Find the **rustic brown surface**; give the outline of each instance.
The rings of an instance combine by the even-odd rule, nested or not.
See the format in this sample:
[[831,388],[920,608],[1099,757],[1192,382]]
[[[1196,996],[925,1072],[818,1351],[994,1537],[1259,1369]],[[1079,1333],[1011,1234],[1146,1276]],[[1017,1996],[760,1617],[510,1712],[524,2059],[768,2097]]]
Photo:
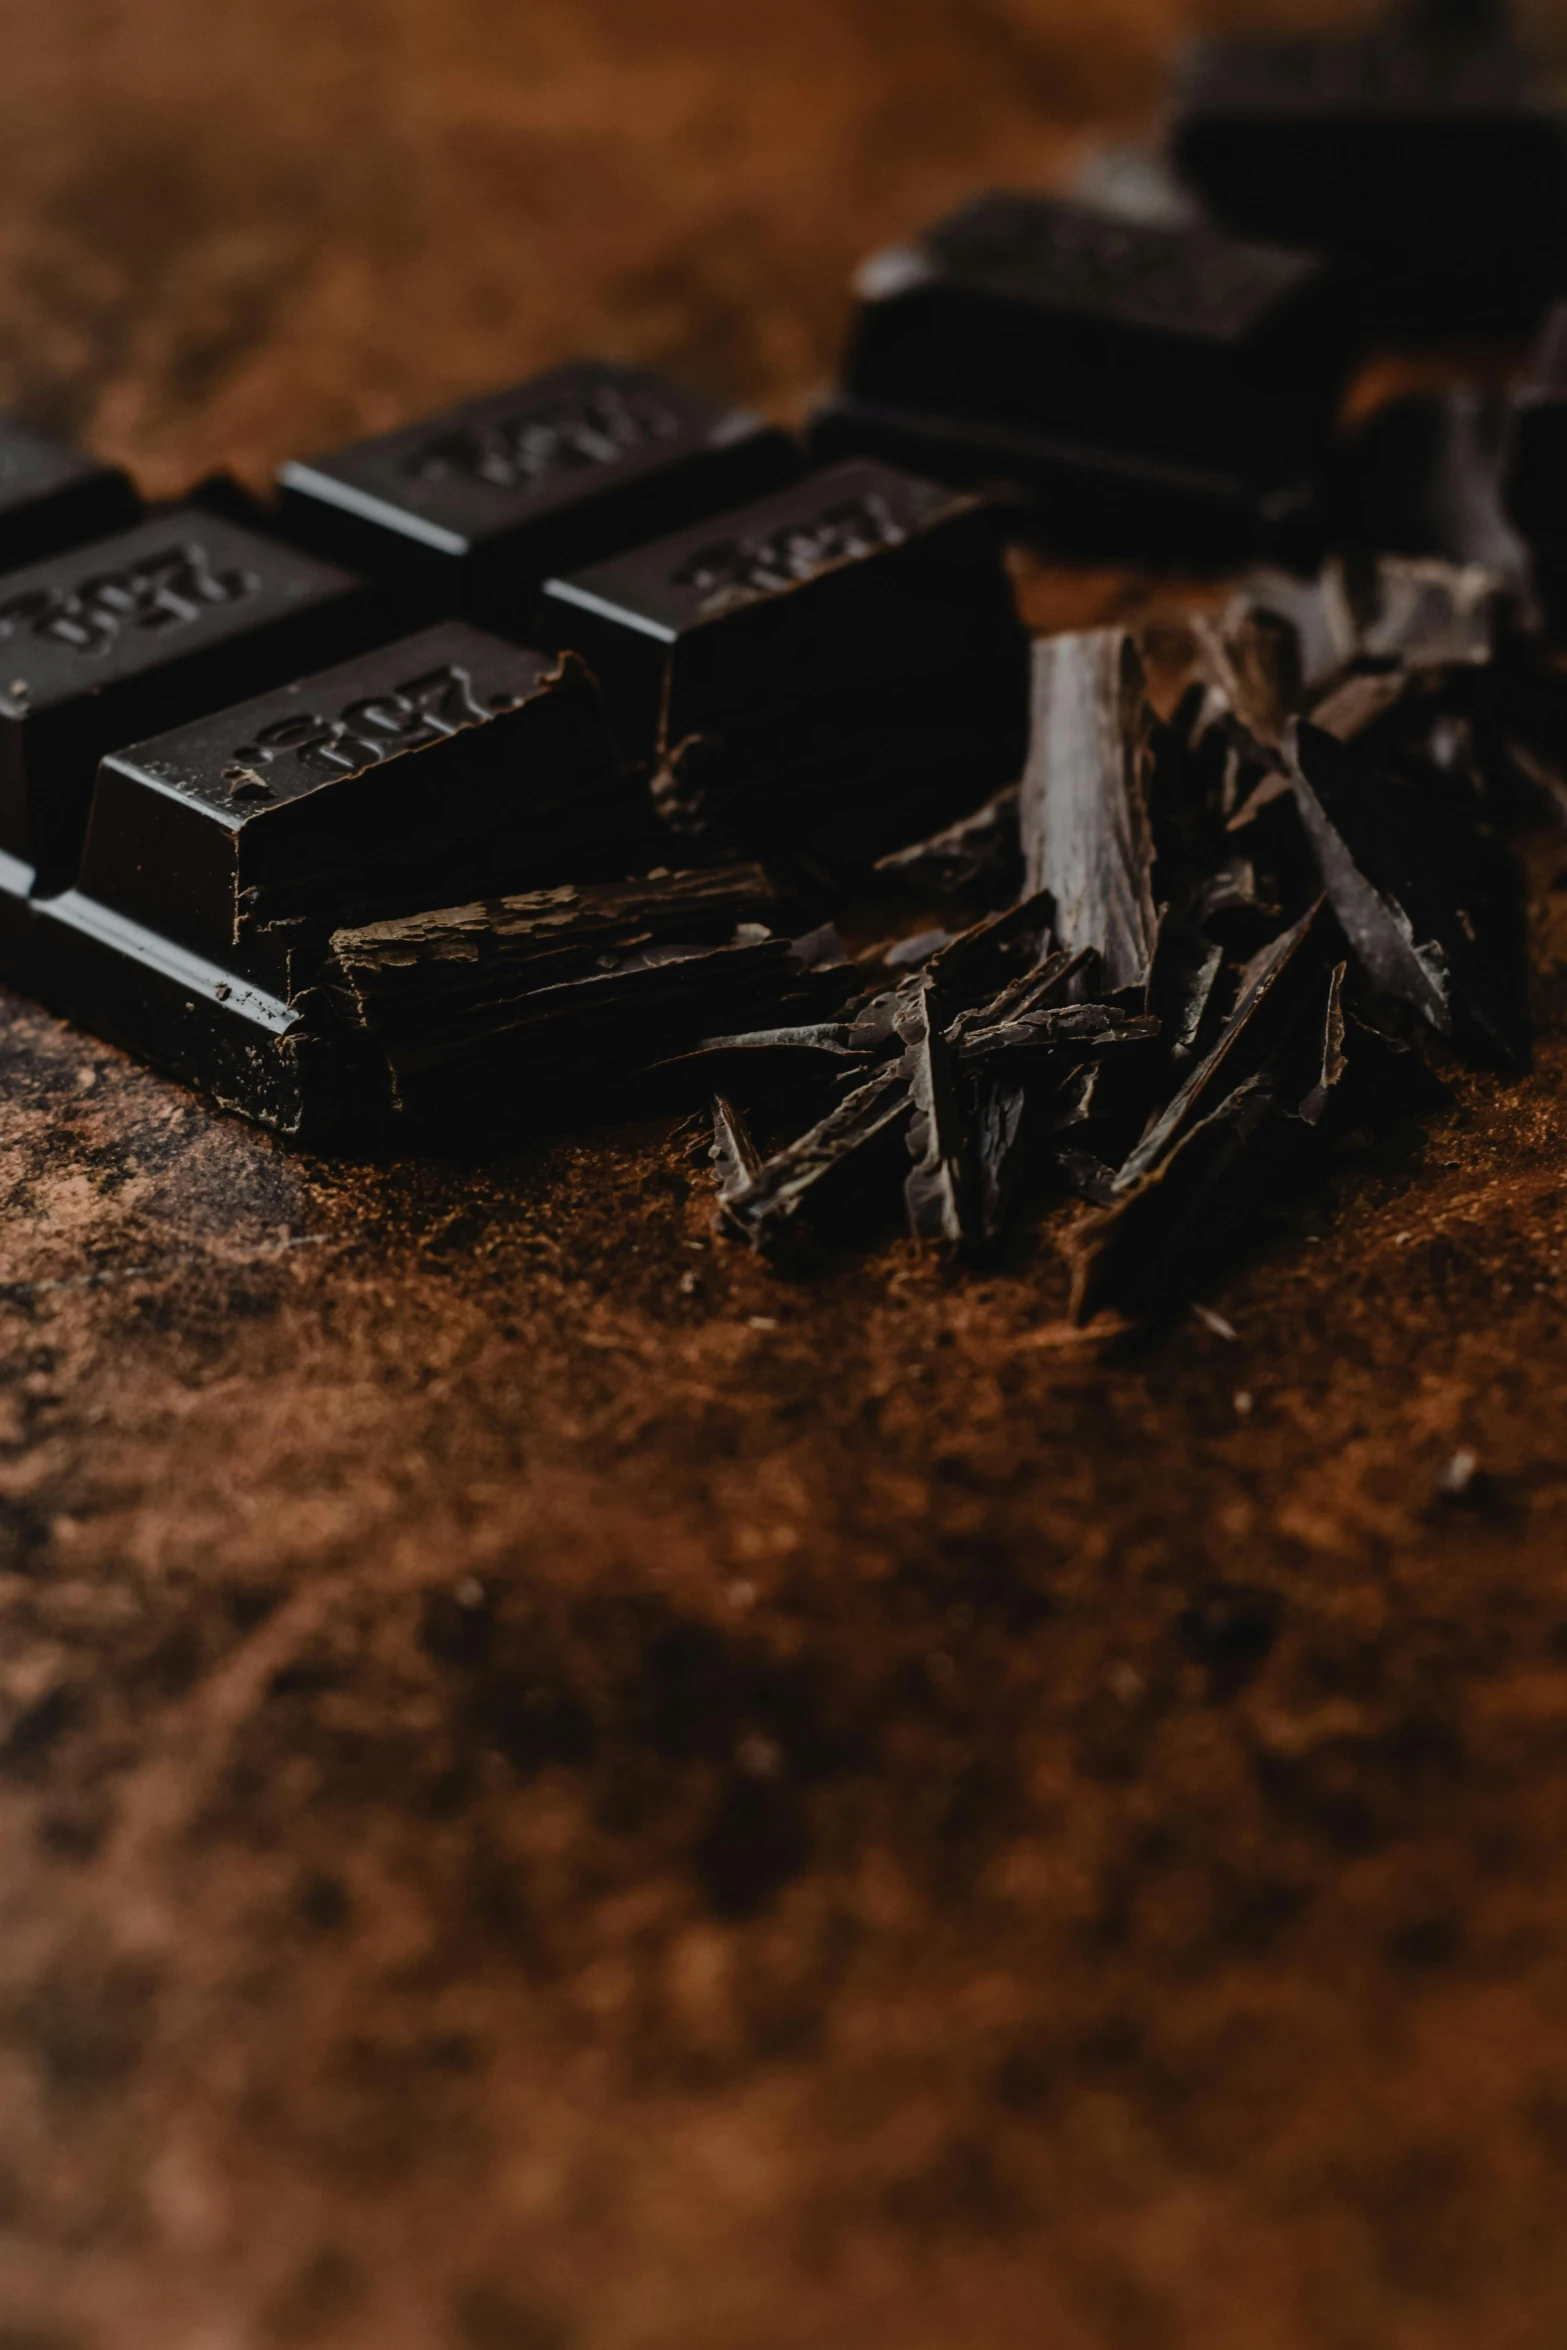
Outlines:
[[[1537,869],[1543,1047],[1525,1083],[1460,1082],[1452,1109],[1368,1145],[1211,1297],[1239,1337],[1187,1322],[1120,1362],[1054,1339],[1063,1286],[1045,1231],[991,1275],[955,1277],[896,1240],[792,1286],[712,1240],[702,1167],[669,1120],[554,1140],[492,1164],[331,1165],[293,1156],[19,1002],[3,1010],[5,1217],[0,1239],[0,2350],[1402,2350],[1554,2350],[1567,2334],[1567,1678],[1566,899]],[[588,345],[640,353],[784,407],[828,364],[853,254],[983,179],[1059,172],[1090,120],[1141,115],[1185,11],[1173,0],[805,0],[745,11],[715,0],[24,1],[7,16],[1,390],[135,461],[159,489],[225,458],[253,467]],[[1437,1488],[1460,1447],[1483,1466],[1462,1503]]]

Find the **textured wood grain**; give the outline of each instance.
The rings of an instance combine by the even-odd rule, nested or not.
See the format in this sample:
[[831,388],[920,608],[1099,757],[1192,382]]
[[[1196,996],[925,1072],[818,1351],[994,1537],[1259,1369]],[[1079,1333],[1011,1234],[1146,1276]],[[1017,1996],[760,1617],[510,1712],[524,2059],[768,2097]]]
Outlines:
[[[1179,1328],[1119,1356],[1068,1331],[1051,1214],[1002,1264],[959,1280],[895,1234],[797,1280],[714,1238],[706,1131],[612,1125],[491,1159],[299,1159],[14,1000],[0,1023],[0,2343],[12,2350],[795,2350],[1551,2350],[1567,2331],[1567,1582],[1567,1288],[1567,856],[1545,845],[1532,870],[1540,1052],[1527,1079],[1456,1079],[1451,1105],[1363,1147]],[[173,487],[217,461],[267,462],[589,346],[643,355],[783,410],[828,367],[853,256],[981,181],[1051,176],[1097,120],[1135,122],[1188,15],[1171,0],[808,0],[744,11],[709,0],[22,1],[6,19],[0,390]],[[1063,626],[1118,620],[1124,581],[1039,576],[1032,608]]]

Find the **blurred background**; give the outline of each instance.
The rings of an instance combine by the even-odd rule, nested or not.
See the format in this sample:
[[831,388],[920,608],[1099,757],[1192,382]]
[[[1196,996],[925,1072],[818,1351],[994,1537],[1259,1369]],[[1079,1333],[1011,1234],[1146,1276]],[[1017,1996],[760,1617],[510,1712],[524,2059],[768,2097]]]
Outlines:
[[[1060,184],[1094,137],[1139,133],[1155,118],[1171,49],[1193,32],[1222,25],[1340,22],[1364,10],[1195,0],[800,0],[738,7],[728,0],[186,0],[11,0],[0,102],[0,400],[133,466],[156,495],[224,463],[261,479],[281,455],[324,446],[583,350],[642,360],[784,413],[833,369],[854,260],[984,183]],[[1550,44],[1561,12],[1535,7],[1534,31]]]

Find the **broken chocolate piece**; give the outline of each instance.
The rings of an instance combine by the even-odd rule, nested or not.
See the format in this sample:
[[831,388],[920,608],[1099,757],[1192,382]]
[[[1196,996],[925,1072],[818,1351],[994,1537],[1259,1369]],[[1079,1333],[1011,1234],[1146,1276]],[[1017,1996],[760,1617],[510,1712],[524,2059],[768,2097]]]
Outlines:
[[1107,1047],[1150,1041],[1160,1035],[1160,1022],[1153,1016],[1131,1014],[1116,1006],[1088,1003],[1033,1010],[990,1023],[964,1026],[958,1038],[961,1060],[966,1064],[1036,1052],[1069,1050],[1076,1056]]
[[529,634],[532,596],[547,573],[581,566],[782,485],[800,471],[800,453],[788,436],[744,412],[725,409],[642,370],[584,361],[312,461],[287,463],[280,471],[280,524],[313,549],[377,577],[399,592],[414,619],[462,612],[480,625]]
[[1509,582],[1523,583],[1527,575],[1527,551],[1503,508],[1503,471],[1510,414],[1507,399],[1468,388],[1398,399],[1371,415],[1356,434],[1342,461],[1339,501],[1340,526],[1348,543],[1368,550],[1439,558],[1456,566],[1481,566]]
[[1278,750],[1289,717],[1299,709],[1305,691],[1300,633],[1291,620],[1248,601],[1238,600],[1220,620],[1199,616],[1193,623],[1201,674],[1245,730],[1251,742],[1270,752]]
[[385,636],[385,620],[362,581],[210,516],[182,508],[161,514],[118,536],[0,579],[0,850],[36,868],[41,892],[63,888],[72,878],[81,849],[94,773],[101,756],[160,727],[189,720]]
[[1019,831],[1019,785],[1010,783],[979,808],[929,837],[877,859],[876,871],[936,897],[963,897],[982,892],[997,896],[1016,892],[1022,881],[1023,871]]
[[1521,998],[1516,883],[1503,854],[1455,789],[1444,790],[1435,772],[1413,780],[1390,768],[1380,769],[1311,724],[1299,724],[1287,749],[1296,801],[1335,914],[1361,966],[1375,986],[1412,1009],[1437,1032],[1517,1067],[1529,1057]]
[[266,947],[259,935],[281,924],[338,927],[487,893],[503,894],[583,872],[638,836],[638,807],[617,771],[595,687],[579,664],[525,651],[453,622],[111,755],[100,766],[78,884],[82,893],[237,970],[236,949]]
[[1065,1236],[1062,1247],[1072,1271],[1071,1319],[1082,1325],[1110,1305],[1132,1313],[1155,1313],[1173,1301],[1214,1262],[1233,1250],[1237,1234],[1273,1182],[1281,1144],[1278,1095],[1270,1076],[1256,1073],[1235,1087],[1129,1189],[1117,1180],[1113,1201],[1082,1218]]
[[908,1119],[910,1104],[908,1078],[897,1066],[877,1072],[840,1101],[826,1117],[786,1148],[766,1160],[757,1174],[725,1203],[727,1216],[757,1247],[768,1248],[783,1243],[806,1210],[820,1210],[830,1193]]
[[459,1109],[476,1088],[524,1071],[568,1081],[605,1070],[639,1070],[713,1028],[715,1014],[774,1004],[800,974],[786,939],[774,936],[759,917],[776,916],[784,901],[762,868],[749,866],[615,884],[563,885],[335,932],[322,986],[300,1002],[317,1027],[367,1039],[387,1067],[396,1105],[415,1116]]
[[929,229],[917,243],[880,252],[863,266],[843,392],[817,416],[812,443],[822,456],[866,449],[962,482],[1017,481],[1041,495],[1044,527],[1054,541],[1112,552],[1167,551],[1234,560],[1309,510],[1357,331],[1353,305],[1317,260],[1231,239],[1209,226],[1143,222],[1052,197],[1001,193],[984,196]]
[[1125,632],[1106,630],[1039,640],[1033,650],[1032,736],[1020,807],[1027,889],[1048,892],[1055,905],[1055,935],[1071,951],[1091,948],[1099,955],[1107,991],[1146,987],[1157,927],[1152,888],[1154,847],[1147,802],[1151,723],[1136,644]]
[[0,572],[12,570],[68,548],[128,527],[140,516],[141,502],[126,475],[8,417],[0,420]]
[[1004,1230],[1023,1150],[1027,1097],[1025,1087],[1000,1075],[982,1084],[976,1118],[974,1151],[979,1178],[978,1229],[981,1240],[996,1241]]
[[964,1128],[937,981],[927,972],[906,985],[896,1024],[905,1047],[902,1065],[908,1084],[911,1114],[905,1135],[912,1164],[903,1188],[912,1237],[956,1245],[969,1236],[970,1222]]
[[1479,566],[1458,567],[1441,560],[1385,556],[1369,564],[1346,564],[1341,571],[1341,591],[1354,622],[1359,658],[1375,661],[1396,661],[1407,668],[1488,664],[1494,656],[1510,605],[1506,580]]
[[602,681],[625,755],[659,759],[655,789],[672,820],[694,829],[729,829],[746,839],[833,850],[850,859],[877,854],[924,816],[943,815],[989,785],[1014,779],[1022,762],[1026,655],[990,512],[982,504],[878,466],[859,464],[816,475],[773,497],[588,570],[547,581],[543,596],[550,641],[579,650]]
[[714,1163],[716,1183],[721,1207],[726,1207],[748,1187],[761,1172],[763,1161],[742,1114],[722,1094],[714,1094],[711,1106],[713,1137],[710,1156]]
[[1150,1121],[1140,1141],[1116,1174],[1117,1191],[1133,1189],[1160,1166],[1189,1131],[1270,1052],[1288,1024],[1321,927],[1321,901],[1298,922],[1259,952],[1243,974],[1237,1002],[1210,1047],[1173,1096]]
[[1362,32],[1226,38],[1201,43],[1190,55],[1176,97],[1171,145],[1177,169],[1231,231],[1335,255],[1363,272],[1368,316],[1383,333],[1527,332],[1567,275],[1567,140],[1561,118],[1535,91],[1519,48],[1504,29],[1405,23]]
[[[1109,1305],[1134,1314],[1163,1311],[1230,1252],[1260,1207],[1273,1197],[1311,1143],[1347,1073],[1342,995],[1345,965],[1314,973],[1317,992],[1297,992],[1287,1025],[1272,1019],[1264,1064],[1237,1081],[1237,1056],[1225,1056],[1220,1086],[1200,1101],[1196,1122],[1165,1124],[1161,1148],[1120,1171],[1108,1193],[1090,1177],[1084,1189],[1098,1209],[1071,1229],[1062,1244],[1073,1275],[1071,1316],[1081,1324]],[[1307,968],[1296,947],[1273,969],[1300,981]],[[1253,1019],[1248,1042],[1258,1043]]]

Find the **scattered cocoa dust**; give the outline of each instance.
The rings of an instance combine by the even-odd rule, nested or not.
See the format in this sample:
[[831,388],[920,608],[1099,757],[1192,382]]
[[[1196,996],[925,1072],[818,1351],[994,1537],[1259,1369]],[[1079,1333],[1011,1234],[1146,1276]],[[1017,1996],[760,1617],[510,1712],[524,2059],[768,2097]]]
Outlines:
[[[0,2340],[11,2350],[800,2350],[1472,2350],[1553,2350],[1567,2329],[1567,1451],[1567,847],[1535,857],[1541,1049],[1525,1082],[1454,1077],[1450,1107],[1368,1142],[1204,1301],[1237,1336],[1190,1318],[1139,1347],[1064,1346],[1049,1218],[995,1270],[958,1275],[894,1237],[792,1285],[713,1240],[700,1147],[665,1120],[547,1139],[504,1161],[338,1165],[297,1158],[15,1000],[4,1009],[0,1406]],[[1035,0],[809,0],[772,12],[691,0],[272,0],[268,8],[56,0],[13,21],[0,107],[11,195],[0,253],[7,393],[134,461],[160,491],[224,460],[251,468],[589,346],[639,354],[781,408],[830,366],[851,260],[980,181],[1059,174],[1092,124],[1142,116],[1186,11],[1142,0],[1072,14]],[[1061,618],[1115,608],[1121,587],[1042,583]]]

